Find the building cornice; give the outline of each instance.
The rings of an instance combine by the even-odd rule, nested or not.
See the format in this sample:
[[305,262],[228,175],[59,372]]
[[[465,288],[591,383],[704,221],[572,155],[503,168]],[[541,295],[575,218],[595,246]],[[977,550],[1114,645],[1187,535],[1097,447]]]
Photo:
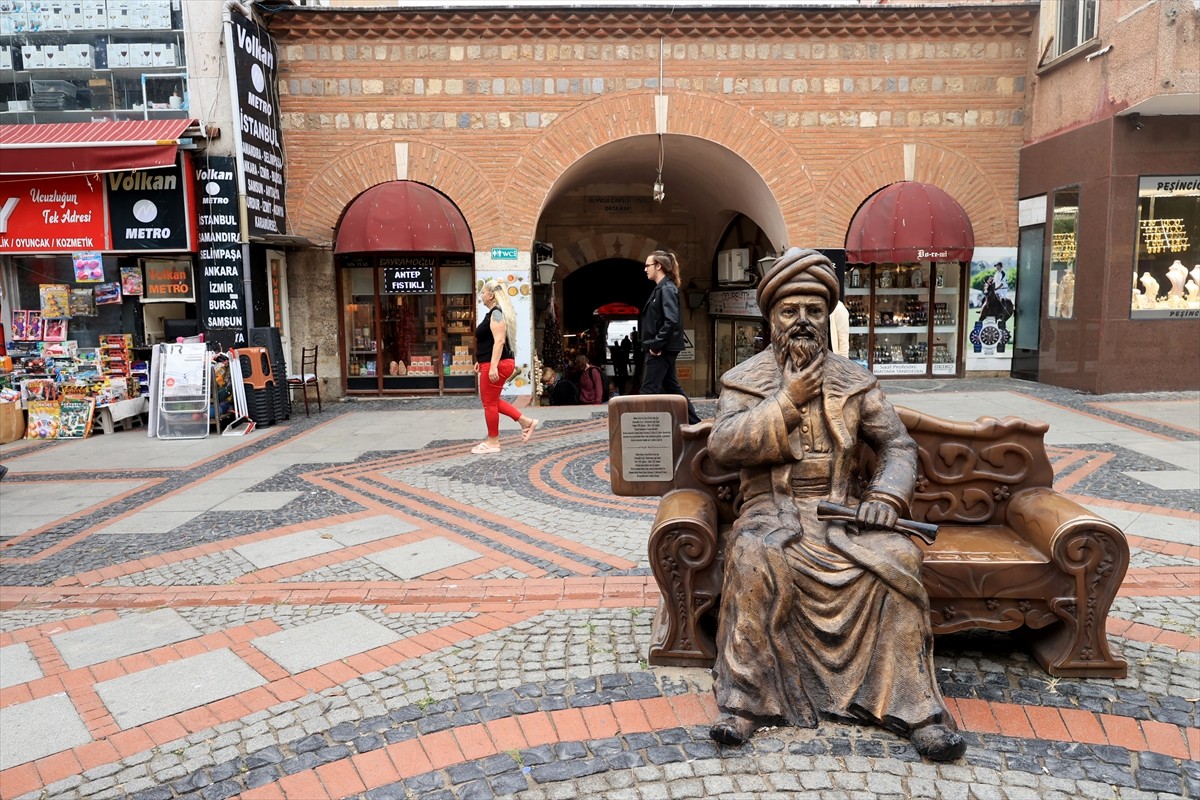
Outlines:
[[266,14],[268,28],[279,42],[347,40],[425,40],[466,39],[531,41],[551,37],[577,37],[618,40],[632,38],[713,38],[800,37],[845,38],[904,36],[936,37],[1031,35],[1038,10],[1038,3],[986,4],[977,5],[727,9],[524,9],[350,9],[342,7],[283,7]]

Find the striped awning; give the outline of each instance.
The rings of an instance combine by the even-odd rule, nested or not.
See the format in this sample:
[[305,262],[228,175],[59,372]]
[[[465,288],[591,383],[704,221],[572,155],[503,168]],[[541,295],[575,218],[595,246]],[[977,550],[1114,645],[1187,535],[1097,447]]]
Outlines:
[[76,174],[148,169],[169,166],[175,162],[180,135],[197,121],[190,119],[159,119],[73,123],[0,125],[0,175]]

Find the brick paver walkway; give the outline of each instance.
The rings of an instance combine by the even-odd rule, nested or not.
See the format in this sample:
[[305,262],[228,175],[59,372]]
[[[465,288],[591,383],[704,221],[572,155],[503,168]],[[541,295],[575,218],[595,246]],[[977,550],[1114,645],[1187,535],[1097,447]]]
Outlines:
[[500,456],[474,457],[466,451],[482,435],[482,416],[470,398],[346,403],[240,438],[160,442],[137,430],[75,442],[18,442],[0,448],[10,473],[0,486],[0,798],[143,798],[585,798],[768,797],[1109,798],[1200,797],[1200,400],[1195,393],[1090,397],[1016,381],[889,383],[894,402],[956,418],[1015,413],[1048,419],[1058,489],[1122,526],[1130,537],[1132,564],[1107,626],[1115,648],[1129,661],[1129,677],[1120,681],[1051,679],[1029,658],[1018,637],[976,632],[937,639],[939,681],[972,746],[964,760],[943,766],[920,761],[907,742],[884,731],[827,723],[814,730],[772,729],[740,749],[719,749],[706,737],[715,709],[704,670],[651,668],[645,662],[657,594],[644,549],[655,499],[613,497],[607,490],[607,431],[603,407],[535,410],[546,421],[527,446],[506,426]]

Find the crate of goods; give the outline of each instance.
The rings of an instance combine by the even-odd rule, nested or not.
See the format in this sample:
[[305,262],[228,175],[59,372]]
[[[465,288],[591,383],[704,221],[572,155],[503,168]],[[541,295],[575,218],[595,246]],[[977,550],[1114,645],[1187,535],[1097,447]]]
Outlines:
[[77,16],[77,24],[72,28],[76,30],[100,30],[108,28],[107,8],[105,0],[78,0],[79,10]]
[[152,66],[177,66],[177,61],[176,48],[174,44],[168,43],[154,43],[152,46],[151,56]]
[[431,376],[435,375],[431,356],[413,356],[411,360],[412,361],[408,371],[408,376]]
[[66,110],[78,108],[77,87],[68,81],[56,80],[31,80],[31,107],[35,110]]
[[107,60],[109,68],[127,67],[131,66],[131,45],[128,43],[110,42],[107,47]]
[[44,67],[45,63],[41,46],[33,45],[23,45],[21,48],[21,53],[24,69],[36,69]]
[[114,107],[113,102],[113,93],[112,84],[110,80],[106,78],[93,78],[88,81],[88,88],[91,94],[91,108],[99,110],[110,109]]
[[95,65],[95,53],[92,45],[88,44],[69,44],[63,46],[63,57],[65,66],[80,68],[93,68]]

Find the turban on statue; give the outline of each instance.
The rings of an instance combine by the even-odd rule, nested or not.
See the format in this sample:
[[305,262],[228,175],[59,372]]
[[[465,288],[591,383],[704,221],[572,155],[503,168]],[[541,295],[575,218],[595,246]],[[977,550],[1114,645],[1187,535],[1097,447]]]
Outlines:
[[818,294],[824,296],[831,309],[839,300],[839,284],[833,263],[826,256],[815,250],[791,247],[766,270],[757,288],[757,302],[764,315],[769,315],[773,302],[784,297],[797,294]]

